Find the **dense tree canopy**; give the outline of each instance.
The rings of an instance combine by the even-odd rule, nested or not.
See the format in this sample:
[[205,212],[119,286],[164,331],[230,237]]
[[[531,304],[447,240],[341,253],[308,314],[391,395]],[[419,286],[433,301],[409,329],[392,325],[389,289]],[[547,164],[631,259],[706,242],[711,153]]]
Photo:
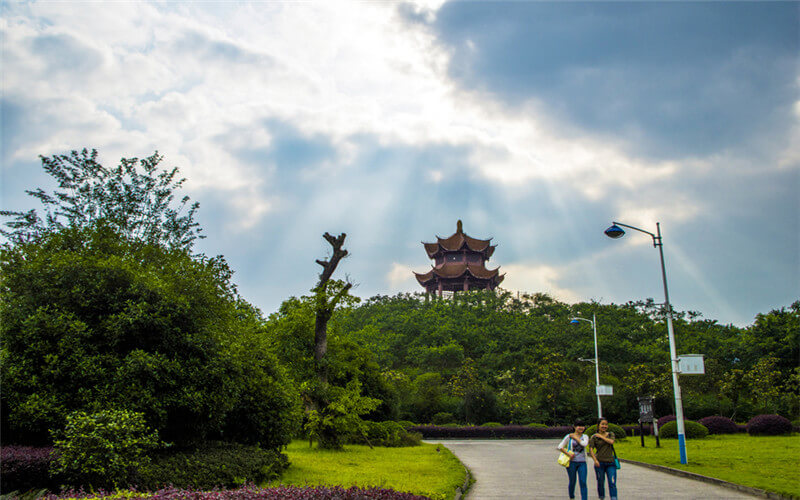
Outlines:
[[[425,423],[437,412],[450,412],[463,422],[480,423],[497,418],[506,422],[562,423],[572,418],[596,415],[593,365],[579,360],[593,357],[593,337],[589,323],[569,324],[571,316],[597,317],[601,384],[614,386],[614,395],[603,399],[604,414],[618,421],[633,422],[638,418],[636,396],[655,395],[659,415],[672,413],[672,390],[667,333],[663,313],[651,300],[619,305],[593,303],[564,304],[540,293],[516,298],[509,293],[469,292],[447,299],[428,298],[420,294],[374,297],[359,306],[344,310],[331,322],[342,335],[369,349],[398,395],[396,413],[406,419]],[[797,338],[800,301],[787,308],[760,315],[750,328],[739,328],[702,319],[698,313],[677,313],[674,322],[679,353],[705,354],[706,376],[681,376],[685,411],[690,419],[721,413],[743,418],[758,412],[781,412],[797,418],[798,395],[792,369],[798,365]],[[763,390],[770,384],[775,391]]]
[[48,430],[62,428],[65,416],[73,410],[99,411],[110,407],[145,413],[149,424],[160,431],[163,439],[180,444],[211,437],[275,447],[288,442],[299,419],[299,396],[265,342],[260,313],[238,297],[231,281],[232,272],[223,259],[191,256],[185,250],[128,239],[103,220],[87,227],[66,228],[30,242],[21,242],[0,251],[0,340],[2,344],[2,399],[3,439],[26,443],[48,441]]

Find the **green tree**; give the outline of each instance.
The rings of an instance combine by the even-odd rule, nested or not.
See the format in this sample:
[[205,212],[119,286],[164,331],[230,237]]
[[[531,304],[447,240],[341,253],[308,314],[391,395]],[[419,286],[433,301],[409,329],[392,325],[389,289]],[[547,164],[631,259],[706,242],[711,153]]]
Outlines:
[[239,298],[231,281],[232,273],[223,258],[192,257],[186,251],[127,239],[104,221],[85,228],[68,228],[33,241],[0,249],[0,341],[2,345],[2,403],[3,441],[38,444],[49,441],[49,430],[64,428],[65,416],[76,410],[95,412],[111,407],[141,412],[166,441],[182,444],[214,437],[261,444],[268,449],[287,443],[299,419],[298,395],[266,345],[259,313]]
[[41,188],[25,191],[44,205],[45,213],[44,218],[34,209],[24,212],[1,210],[0,215],[15,218],[6,224],[11,230],[0,229],[0,233],[15,244],[36,240],[44,236],[68,228],[87,228],[102,219],[119,234],[128,239],[162,244],[170,248],[190,249],[197,238],[204,238],[194,216],[199,204],[191,202],[187,195],[175,201],[176,192],[186,180],[177,178],[178,168],[162,169],[158,166],[164,158],[156,152],[147,158],[122,158],[117,167],[109,169],[98,163],[96,150],[83,149],[66,155],[40,156],[44,170],[55,179],[60,189],[47,193]]
[[782,383],[782,377],[780,371],[775,368],[779,360],[773,357],[769,357],[760,360],[747,372],[743,375],[743,380],[747,387],[759,411],[763,413],[774,412],[777,407]]

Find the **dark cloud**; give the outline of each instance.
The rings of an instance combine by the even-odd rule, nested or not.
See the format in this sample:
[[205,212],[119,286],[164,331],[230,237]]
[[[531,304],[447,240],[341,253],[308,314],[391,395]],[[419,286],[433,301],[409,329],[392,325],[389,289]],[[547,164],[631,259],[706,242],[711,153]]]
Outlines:
[[799,21],[797,5],[791,2],[733,3],[638,2],[589,3],[511,2],[450,2],[439,11],[434,26],[442,41],[454,50],[449,72],[463,86],[486,90],[513,106],[533,97],[539,99],[549,113],[597,133],[625,137],[638,154],[671,157],[702,154],[739,145],[755,133],[766,134],[782,131],[792,119],[791,105],[796,96]]

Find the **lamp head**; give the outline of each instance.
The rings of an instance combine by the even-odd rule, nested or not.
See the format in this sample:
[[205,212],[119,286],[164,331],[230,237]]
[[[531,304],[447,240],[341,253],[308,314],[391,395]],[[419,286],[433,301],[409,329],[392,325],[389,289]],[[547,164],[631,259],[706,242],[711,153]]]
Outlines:
[[622,228],[615,224],[612,224],[609,228],[604,231],[607,236],[611,238],[616,239],[621,237],[626,233]]
[[572,324],[579,324],[580,321],[576,318],[572,318],[570,322]]

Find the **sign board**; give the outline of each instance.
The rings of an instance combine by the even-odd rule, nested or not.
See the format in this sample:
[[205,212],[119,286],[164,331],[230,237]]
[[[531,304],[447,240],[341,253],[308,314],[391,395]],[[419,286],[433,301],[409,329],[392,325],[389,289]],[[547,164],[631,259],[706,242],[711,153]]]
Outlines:
[[653,398],[648,396],[644,397],[638,397],[639,409],[639,423],[649,422],[653,422],[654,420]]
[[702,354],[687,354],[683,355],[678,355],[678,361],[679,373],[682,375],[701,375],[705,374],[704,367],[704,360]]
[[597,385],[596,388],[596,395],[601,396],[612,396],[613,394],[613,386],[607,385]]

